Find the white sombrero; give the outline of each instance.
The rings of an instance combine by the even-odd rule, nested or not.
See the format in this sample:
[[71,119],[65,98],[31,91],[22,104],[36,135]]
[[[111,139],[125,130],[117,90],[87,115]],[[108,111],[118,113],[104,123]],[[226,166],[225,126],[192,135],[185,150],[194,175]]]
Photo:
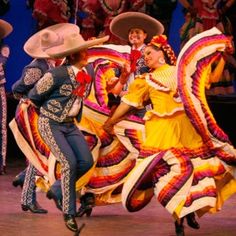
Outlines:
[[63,38],[67,35],[71,34],[71,32],[77,33],[81,32],[78,26],[74,24],[70,23],[60,23],[48,27],[43,29],[36,33],[28,39],[24,45],[24,51],[29,55],[34,58],[50,58],[50,56],[45,51],[60,44],[63,42]]
[[109,36],[101,37],[103,38],[98,38],[90,40],[84,40],[81,34],[78,33],[80,32],[73,32],[72,30],[71,34],[65,35],[63,37],[63,41],[57,46],[51,48],[45,51],[50,57],[55,58],[62,58],[90,47],[101,44],[105,42],[109,39]]
[[13,28],[11,24],[1,19],[0,20],[0,39],[2,39],[8,36],[13,30]]
[[147,33],[147,37],[145,41],[149,42],[153,36],[162,34],[164,31],[164,27],[161,22],[160,22],[154,18],[146,14],[139,12],[126,12],[120,14],[113,18],[113,19],[110,24],[110,31],[116,36],[126,41],[128,41],[128,35],[131,28],[138,28],[143,30]]

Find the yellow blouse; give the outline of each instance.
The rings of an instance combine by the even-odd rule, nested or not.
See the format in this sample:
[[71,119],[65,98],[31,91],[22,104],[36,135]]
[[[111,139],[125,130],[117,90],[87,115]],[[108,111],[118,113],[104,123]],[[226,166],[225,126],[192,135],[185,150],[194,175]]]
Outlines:
[[130,85],[128,94],[123,97],[122,101],[137,108],[141,108],[144,102],[150,99],[151,100],[153,109],[147,112],[144,119],[149,119],[150,115],[154,114],[160,117],[170,116],[179,111],[183,110],[183,106],[177,92],[176,74],[176,69],[174,66],[164,65],[151,73],[145,74],[141,76],[136,78],[132,84]]
[[146,137],[145,141],[142,146],[143,150],[146,149],[154,151],[166,150],[174,147],[177,148],[187,148],[192,149],[200,147],[203,144],[201,136],[195,130],[186,114],[182,103],[177,91],[177,83],[175,66],[165,65],[157,69],[154,72],[143,75],[135,80],[130,86],[128,92],[122,99],[123,102],[135,107],[140,108],[144,102],[150,99],[152,104],[152,109],[146,112],[144,119],[145,119]]

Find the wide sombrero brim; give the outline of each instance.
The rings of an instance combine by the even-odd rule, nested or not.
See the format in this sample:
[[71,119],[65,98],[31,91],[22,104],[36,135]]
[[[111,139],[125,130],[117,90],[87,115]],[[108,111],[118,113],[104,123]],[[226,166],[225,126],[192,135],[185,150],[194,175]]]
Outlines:
[[154,18],[149,16],[149,15],[139,12],[126,12],[116,16],[111,22],[110,25],[110,31],[116,36],[126,41],[128,41],[128,37],[129,31],[131,28],[137,28],[142,29],[147,33],[147,37],[145,41],[148,42],[152,39],[153,36],[162,34],[164,31],[164,27],[161,22],[160,22]]
[[93,46],[97,45],[102,44],[108,40],[109,38],[109,36],[104,36],[104,37],[91,40],[86,40],[88,41],[83,40],[82,42],[79,40],[75,40],[73,41],[75,42],[66,44],[66,41],[64,44],[57,46],[54,47],[47,50],[46,51],[46,52],[50,57],[55,58],[63,58],[67,56],[75,53]]
[[71,32],[78,33],[80,32],[80,30],[78,26],[74,24],[70,23],[58,23],[60,24],[56,24],[43,29],[39,31],[30,37],[25,43],[23,48],[26,53],[33,58],[50,58],[50,56],[46,53],[45,52],[42,47],[40,38],[44,31],[51,31],[63,37],[69,34],[71,34]]
[[11,24],[1,19],[0,20],[0,39],[2,39],[8,36],[13,30],[13,28]]

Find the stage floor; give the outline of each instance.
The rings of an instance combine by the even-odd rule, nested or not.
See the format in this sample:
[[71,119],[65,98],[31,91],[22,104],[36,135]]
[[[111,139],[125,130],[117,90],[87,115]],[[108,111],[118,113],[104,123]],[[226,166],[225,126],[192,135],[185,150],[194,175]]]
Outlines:
[[[7,175],[0,176],[0,205],[1,209],[0,218],[0,236],[7,236],[72,236],[73,232],[69,231],[64,225],[61,212],[57,210],[53,202],[47,199],[45,193],[37,192],[38,202],[50,212],[44,215],[37,214],[33,214],[29,212],[23,212],[20,207],[20,199],[21,189],[13,187],[11,183],[13,178],[18,172],[24,168],[24,161],[17,159],[9,162],[7,169]],[[153,199],[147,207],[136,213],[129,213],[119,204],[107,206],[101,206],[94,208],[92,215],[88,219],[87,217],[77,218],[78,224],[83,222],[86,224],[85,228],[81,231],[80,236],[155,236],[174,236],[174,226],[172,218],[162,206]],[[201,226],[199,230],[190,229],[186,224],[185,231],[187,236],[232,236],[236,235],[236,195],[227,201],[221,212],[213,215],[209,214],[204,216],[198,220]]]

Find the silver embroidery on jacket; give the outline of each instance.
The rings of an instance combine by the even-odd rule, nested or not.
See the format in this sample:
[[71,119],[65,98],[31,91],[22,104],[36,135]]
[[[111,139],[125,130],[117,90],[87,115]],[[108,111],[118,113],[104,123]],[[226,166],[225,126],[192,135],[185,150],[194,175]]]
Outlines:
[[62,95],[69,96],[72,92],[72,86],[69,84],[63,84],[60,88],[60,94]]
[[38,81],[38,80],[42,75],[42,73],[40,69],[36,68],[31,68],[27,69],[23,80],[25,85],[29,85],[33,84]]
[[50,100],[48,104],[47,105],[48,110],[53,111],[51,112],[56,113],[62,110],[62,106],[61,106],[60,102],[59,102],[56,100]]
[[52,74],[48,72],[49,73],[45,73],[43,77],[37,82],[36,86],[36,90],[38,94],[41,94],[47,91],[52,87],[53,83],[53,79]]

